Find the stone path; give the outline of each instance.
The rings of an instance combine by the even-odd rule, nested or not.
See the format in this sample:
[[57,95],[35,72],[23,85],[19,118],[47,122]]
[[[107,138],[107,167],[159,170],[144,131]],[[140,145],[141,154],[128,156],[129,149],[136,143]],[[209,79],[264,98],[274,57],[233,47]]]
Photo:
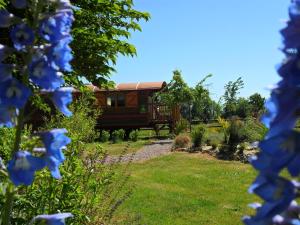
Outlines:
[[139,150],[135,153],[126,154],[121,158],[118,156],[107,156],[105,162],[106,163],[108,164],[119,161],[120,162],[127,162],[131,160],[135,162],[148,160],[159,156],[169,154],[171,151],[173,140],[159,140],[147,145],[146,145]]

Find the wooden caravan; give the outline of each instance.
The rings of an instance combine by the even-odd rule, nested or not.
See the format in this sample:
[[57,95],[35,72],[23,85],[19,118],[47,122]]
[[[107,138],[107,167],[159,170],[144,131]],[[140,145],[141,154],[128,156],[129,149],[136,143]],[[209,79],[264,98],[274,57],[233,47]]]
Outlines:
[[97,123],[97,128],[102,129],[117,129],[121,128],[126,129],[131,129],[153,127],[156,125],[161,125],[165,124],[173,127],[180,115],[178,106],[171,108],[162,104],[155,103],[154,94],[157,92],[163,91],[166,86],[166,82],[142,82],[138,83],[123,83],[119,84],[113,89],[105,90],[89,84],[89,86],[95,94],[96,98],[96,106],[101,106],[102,114]]

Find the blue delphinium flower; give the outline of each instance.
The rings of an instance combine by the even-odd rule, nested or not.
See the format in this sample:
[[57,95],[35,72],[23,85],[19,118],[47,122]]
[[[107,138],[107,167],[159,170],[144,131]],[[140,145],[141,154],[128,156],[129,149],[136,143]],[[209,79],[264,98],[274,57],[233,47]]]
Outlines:
[[52,100],[55,106],[66,116],[71,116],[72,114],[72,113],[67,107],[72,101],[72,94],[73,88],[61,88],[54,91],[52,96]]
[[71,49],[68,44],[71,40],[70,38],[66,38],[53,45],[49,48],[48,57],[50,62],[59,69],[63,70],[64,71],[69,71],[69,73],[72,69],[70,63],[73,57],[71,53]]
[[10,13],[6,10],[4,9],[0,9],[0,27],[3,28],[10,27],[8,26],[12,25],[13,21],[15,17],[14,15]]
[[60,165],[65,159],[63,152],[63,149],[72,141],[64,134],[68,132],[67,131],[66,129],[53,129],[53,130],[46,132],[39,133],[46,149],[45,159],[47,166],[49,169],[53,177],[57,179],[60,179],[59,167]]
[[7,81],[7,80],[12,78],[12,72],[13,66],[9,64],[4,64],[0,63],[0,82],[2,82]]
[[293,0],[289,9],[290,20],[287,25],[281,32],[284,39],[282,50],[286,55],[286,59],[277,67],[277,71],[282,79],[272,90],[271,98],[267,101],[266,106],[267,112],[262,118],[262,122],[270,129],[264,139],[259,145],[261,152],[256,156],[251,158],[251,163],[259,173],[258,177],[250,189],[265,201],[263,205],[258,208],[255,216],[246,218],[244,222],[249,225],[264,224],[269,225],[280,224],[293,225],[300,224],[299,216],[292,217],[288,214],[293,199],[295,199],[299,190],[299,184],[294,181],[287,180],[280,176],[282,170],[286,168],[292,176],[298,176],[300,173],[300,132],[294,131],[294,127],[298,119],[300,108],[300,65],[300,57],[299,53],[300,47],[300,0]]
[[72,217],[74,216],[70,213],[57,213],[59,214],[45,215],[40,215],[33,218],[32,223],[36,222],[34,221],[44,220],[46,221],[48,225],[65,225],[65,219],[68,218]]
[[14,7],[20,9],[25,8],[27,5],[27,0],[13,0],[11,1]]
[[21,24],[19,24],[13,27],[10,32],[10,36],[14,44],[14,47],[18,50],[20,50],[24,48],[29,45],[32,45],[34,41],[34,33],[33,31],[27,24],[23,23]]
[[8,127],[10,128],[14,126],[15,124],[13,120],[16,116],[17,114],[17,110],[15,108],[0,106],[0,127],[4,127],[2,126]]
[[45,57],[41,57],[43,58],[35,59],[32,63],[29,68],[29,76],[33,83],[44,89],[49,90],[54,90],[58,88],[65,83],[61,73],[51,66],[47,58]]
[[4,45],[0,44],[0,62],[2,62],[7,56],[13,52],[14,51],[10,48]]
[[31,94],[31,93],[30,89],[21,83],[17,80],[13,78],[6,81],[0,83],[0,102],[2,106],[9,107],[23,108],[28,99]]
[[259,175],[255,181],[249,189],[250,193],[254,193],[261,197],[266,202],[257,210],[257,214],[254,218],[258,220],[268,218],[272,218],[276,215],[280,213],[287,208],[296,196],[296,188],[294,184],[288,180],[280,177],[275,174],[269,174],[265,175]]
[[10,178],[14,184],[15,185],[17,186],[22,184],[27,185],[29,185],[33,183],[34,177],[35,172],[44,168],[46,164],[45,163],[44,159],[38,157],[32,156],[30,152],[24,151],[19,151],[17,152],[16,152],[13,159],[9,161],[7,168]]
[[41,21],[39,32],[42,37],[46,40],[52,42],[50,43],[55,43],[62,39],[71,37],[70,36],[70,31],[71,25],[74,19],[72,13],[62,11],[54,15],[44,19],[45,20]]

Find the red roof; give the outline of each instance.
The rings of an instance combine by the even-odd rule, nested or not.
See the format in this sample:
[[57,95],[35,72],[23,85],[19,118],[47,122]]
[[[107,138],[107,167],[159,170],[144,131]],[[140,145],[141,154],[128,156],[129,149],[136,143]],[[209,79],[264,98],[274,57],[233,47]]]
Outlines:
[[86,86],[95,92],[100,91],[121,91],[140,90],[160,90],[166,86],[167,85],[166,82],[162,81],[160,82],[147,82],[129,83],[121,83],[115,86],[117,87],[110,89],[101,89],[96,86],[90,84]]

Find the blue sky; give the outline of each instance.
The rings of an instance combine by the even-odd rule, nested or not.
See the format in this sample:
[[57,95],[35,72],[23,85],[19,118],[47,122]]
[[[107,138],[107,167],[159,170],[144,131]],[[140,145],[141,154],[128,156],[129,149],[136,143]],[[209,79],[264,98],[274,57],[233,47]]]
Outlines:
[[257,91],[267,97],[269,92],[264,88],[280,80],[274,66],[283,59],[283,55],[278,49],[281,44],[281,37],[278,31],[285,26],[283,21],[287,19],[287,8],[290,0],[254,0],[248,1],[230,0],[135,0],[135,8],[142,11],[148,11],[151,15],[151,21],[141,23],[143,31],[133,33],[130,42],[136,46],[138,53],[137,57],[129,58],[120,56],[116,68],[118,72],[111,77],[116,83],[125,82],[171,80],[173,70],[177,69],[181,70],[185,81],[192,87],[210,72],[214,76],[207,82],[212,84],[210,88],[214,99],[218,99],[224,92],[224,86],[228,81],[237,79],[240,75],[245,83],[245,87],[241,92],[241,96],[248,96]]

